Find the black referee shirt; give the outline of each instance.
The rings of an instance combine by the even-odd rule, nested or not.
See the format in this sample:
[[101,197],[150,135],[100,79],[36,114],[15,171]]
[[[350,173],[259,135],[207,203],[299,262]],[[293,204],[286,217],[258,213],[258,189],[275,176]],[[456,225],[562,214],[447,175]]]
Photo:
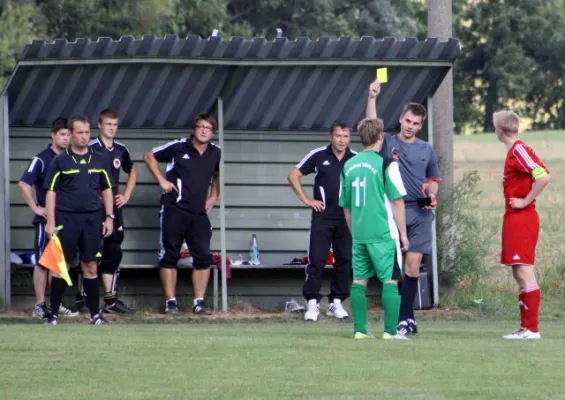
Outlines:
[[120,193],[119,189],[120,171],[123,170],[126,174],[130,174],[133,167],[133,163],[131,159],[129,151],[125,145],[118,141],[114,140],[112,147],[105,147],[103,140],[99,138],[92,140],[89,144],[89,148],[107,158],[108,168],[112,177],[112,181],[115,186],[114,193],[115,195]]
[[162,146],[156,147],[152,150],[155,159],[160,162],[167,162],[166,173],[166,179],[175,184],[178,190],[163,194],[162,201],[164,205],[175,206],[194,214],[206,214],[205,205],[212,179],[218,174],[221,155],[221,149],[210,142],[202,155],[193,146],[190,137],[170,142]]
[[340,175],[344,165],[350,158],[354,157],[357,153],[347,148],[342,159],[338,160],[333,151],[330,143],[330,145],[312,150],[309,154],[304,157],[296,167],[303,175],[315,174],[313,195],[315,200],[323,201],[325,205],[325,209],[320,212],[313,212],[312,216],[315,218],[338,219],[345,219],[343,210],[339,205],[339,197]]
[[44,189],[56,191],[56,210],[67,212],[91,212],[100,210],[102,206],[99,195],[99,190],[104,190],[112,187],[112,179],[107,169],[107,159],[91,149],[84,155],[75,154],[69,147],[53,159],[45,177]]

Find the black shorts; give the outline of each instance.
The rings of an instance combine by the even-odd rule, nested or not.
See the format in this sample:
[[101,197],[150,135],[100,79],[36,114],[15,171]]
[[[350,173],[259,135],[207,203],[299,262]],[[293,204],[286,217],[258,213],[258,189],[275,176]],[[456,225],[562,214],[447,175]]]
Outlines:
[[95,261],[101,256],[102,240],[102,215],[99,210],[94,212],[80,213],[73,213],[57,211],[55,217],[57,227],[62,226],[58,234],[66,261],[67,263],[72,265],[78,253],[79,261],[88,262]]
[[43,253],[48,242],[47,235],[45,231],[45,224],[40,222],[35,224],[34,225],[34,229],[35,233],[34,238],[34,246],[35,264],[37,265]]
[[193,258],[193,268],[198,269],[205,269],[210,267],[213,263],[213,258],[210,251],[210,243],[212,235],[212,230],[209,218],[206,214],[200,215],[191,214],[176,207],[166,206],[162,206],[160,214],[161,235],[160,240],[161,247],[159,255],[159,263],[162,268],[176,268],[180,256],[180,252],[183,241],[185,240]]

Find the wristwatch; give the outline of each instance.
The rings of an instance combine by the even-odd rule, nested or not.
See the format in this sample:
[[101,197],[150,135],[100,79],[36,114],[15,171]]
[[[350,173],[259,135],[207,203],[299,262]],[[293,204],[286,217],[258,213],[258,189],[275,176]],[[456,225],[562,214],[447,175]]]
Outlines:
[[106,214],[107,219],[108,218],[115,219],[115,215],[113,213],[111,214]]

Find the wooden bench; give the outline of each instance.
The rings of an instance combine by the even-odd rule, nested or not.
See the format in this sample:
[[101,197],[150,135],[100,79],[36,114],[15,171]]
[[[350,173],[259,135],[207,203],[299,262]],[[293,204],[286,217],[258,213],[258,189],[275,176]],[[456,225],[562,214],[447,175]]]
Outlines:
[[[267,270],[271,269],[282,270],[298,270],[306,268],[306,264],[292,264],[288,265],[282,264],[260,264],[256,265],[230,265],[231,270]],[[219,270],[216,265],[211,265],[212,275],[212,282],[213,310],[219,310]],[[122,264],[119,269],[125,270],[146,269],[157,269],[160,267],[155,264]],[[11,263],[12,267],[21,268],[32,268],[36,265],[30,264],[17,264]],[[180,269],[192,269],[192,265],[185,265],[177,267]],[[326,269],[334,267],[330,265],[326,265]]]
[[[292,264],[288,265],[282,264],[260,264],[256,265],[231,265],[230,270],[267,270],[271,269],[284,270],[292,270],[305,269],[307,264]],[[212,272],[213,294],[213,310],[219,310],[219,270],[216,265],[211,265]],[[120,269],[156,269],[160,266],[149,264],[128,264],[120,266]],[[180,269],[191,269],[190,264],[177,267]],[[332,268],[332,265],[326,265],[326,268]]]

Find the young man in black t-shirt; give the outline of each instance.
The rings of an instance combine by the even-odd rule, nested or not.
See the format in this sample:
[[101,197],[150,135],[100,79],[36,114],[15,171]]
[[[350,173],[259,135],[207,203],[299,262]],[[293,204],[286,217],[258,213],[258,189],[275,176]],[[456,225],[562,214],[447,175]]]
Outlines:
[[[118,130],[119,116],[115,110],[106,109],[100,112],[98,124],[99,136],[89,143],[89,148],[100,154],[106,158],[114,186],[112,189],[114,201],[114,207],[113,212],[115,216],[113,234],[104,238],[102,256],[98,269],[101,275],[105,291],[103,312],[117,314],[132,314],[136,312],[118,298],[118,288],[119,268],[123,256],[121,245],[124,239],[125,227],[123,221],[122,209],[128,202],[135,187],[137,179],[137,172],[133,164],[129,151],[125,145],[115,139]],[[121,195],[119,183],[121,170],[128,175],[125,189]],[[80,291],[77,295],[77,308],[83,309],[85,305]]]

